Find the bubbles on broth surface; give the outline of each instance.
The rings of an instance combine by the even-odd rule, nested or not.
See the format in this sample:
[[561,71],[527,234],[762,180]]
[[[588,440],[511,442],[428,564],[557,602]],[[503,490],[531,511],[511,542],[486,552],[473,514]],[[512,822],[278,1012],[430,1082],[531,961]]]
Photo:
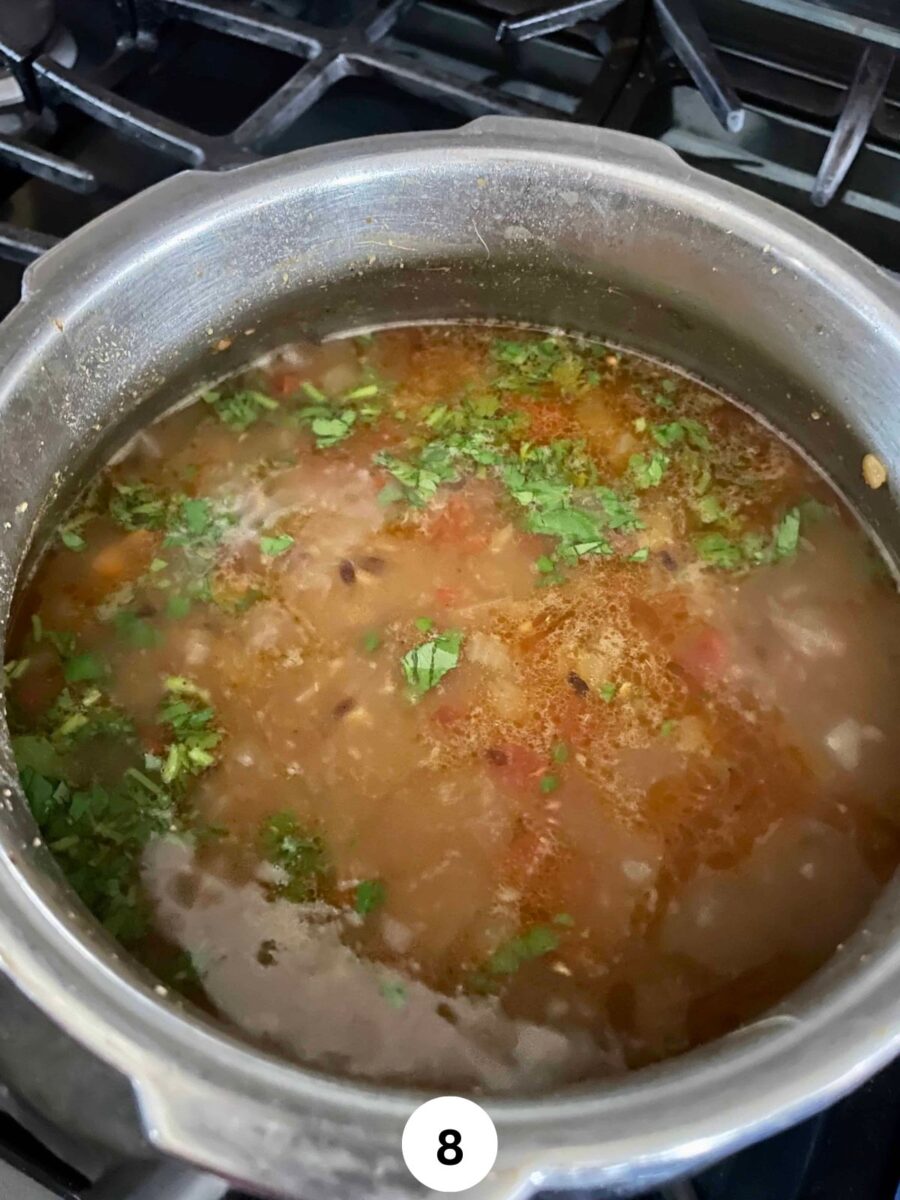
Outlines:
[[146,429],[93,486],[55,535],[20,602],[6,670],[12,732],[23,784],[45,838],[87,906],[163,980],[255,1040],[316,1067],[387,1082],[521,1092],[625,1070],[688,1049],[757,1015],[822,963],[862,917],[900,853],[896,742],[897,598],[864,536],[827,486],[775,435],[693,380],[599,344],[529,332],[441,326],[284,349]]

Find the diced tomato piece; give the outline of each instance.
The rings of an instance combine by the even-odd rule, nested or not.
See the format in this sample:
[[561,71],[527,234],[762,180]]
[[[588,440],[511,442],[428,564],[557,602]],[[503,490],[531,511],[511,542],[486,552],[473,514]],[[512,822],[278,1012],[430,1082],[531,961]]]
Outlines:
[[504,788],[517,793],[534,791],[541,775],[547,771],[547,760],[537,751],[529,747],[512,743],[492,748],[488,753],[487,760],[492,772]]
[[91,564],[95,573],[104,579],[117,584],[135,579],[145,571],[154,553],[159,537],[148,530],[139,529],[131,532],[104,547],[94,557]]
[[705,627],[690,638],[676,654],[676,660],[691,678],[704,685],[714,680],[721,679],[728,665],[729,657],[727,639],[721,631],[712,627]]
[[287,370],[273,372],[269,379],[269,386],[275,395],[285,396],[290,395],[299,390],[302,382],[302,376],[294,371]]
[[454,607],[460,602],[460,594],[458,590],[454,588],[445,586],[441,586],[435,589],[434,594],[436,604],[442,607]]
[[465,718],[467,714],[465,710],[453,706],[448,704],[442,704],[433,712],[433,720],[438,724],[445,727],[453,726]]
[[489,544],[489,533],[477,531],[478,520],[472,506],[465,497],[453,494],[430,521],[427,530],[428,539],[437,545],[456,546],[472,553],[482,550]]

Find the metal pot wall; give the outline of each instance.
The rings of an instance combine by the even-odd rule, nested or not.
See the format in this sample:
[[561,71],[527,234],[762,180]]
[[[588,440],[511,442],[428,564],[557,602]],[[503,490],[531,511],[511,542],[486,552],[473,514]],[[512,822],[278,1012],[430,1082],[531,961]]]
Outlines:
[[[141,195],[71,237],[28,270],[23,301],[0,329],[0,620],[6,625],[14,586],[36,542],[107,454],[206,374],[224,372],[280,341],[400,322],[495,318],[580,330],[670,360],[749,404],[826,470],[896,563],[900,550],[896,490],[867,490],[859,473],[862,455],[872,449],[900,481],[900,318],[896,285],[850,249],[802,220],[763,200],[690,169],[661,145],[628,135],[546,122],[488,118],[455,132],[369,139],[298,153],[219,176],[188,172]],[[399,1133],[421,1095],[353,1083],[298,1069],[249,1047],[154,990],[153,981],[124,958],[74,898],[36,837],[4,735],[0,749],[0,955],[3,969],[41,1011],[132,1084],[146,1137],[158,1148],[261,1190],[313,1200],[422,1194],[402,1165]],[[604,1186],[619,1194],[646,1188],[795,1121],[857,1084],[900,1048],[900,888],[892,887],[851,942],[776,1012],[707,1047],[622,1079],[533,1098],[487,1100],[501,1139],[497,1167],[477,1195],[524,1196],[539,1186]],[[53,1066],[69,1115],[82,1121],[91,1104],[76,1061],[60,1055]],[[20,1080],[41,1066],[34,1038],[29,1063],[18,1060]]]

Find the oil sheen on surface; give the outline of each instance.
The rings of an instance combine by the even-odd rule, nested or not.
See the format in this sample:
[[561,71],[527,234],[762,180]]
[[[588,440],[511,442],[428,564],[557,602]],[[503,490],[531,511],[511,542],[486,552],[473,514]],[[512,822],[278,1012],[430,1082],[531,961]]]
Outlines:
[[21,601],[6,671],[14,742],[24,783],[45,839],[88,906],[162,979],[263,1045],[325,1070],[442,1089],[533,1090],[630,1069],[711,1039],[766,1009],[826,959],[862,917],[899,859],[898,598],[865,537],[827,487],[778,437],[698,383],[604,346],[514,330],[434,326],[284,350],[142,432],[60,529]]

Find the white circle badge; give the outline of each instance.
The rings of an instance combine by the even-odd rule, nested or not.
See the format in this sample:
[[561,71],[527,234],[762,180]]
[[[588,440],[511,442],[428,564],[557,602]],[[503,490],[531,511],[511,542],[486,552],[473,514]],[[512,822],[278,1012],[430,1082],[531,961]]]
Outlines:
[[498,1152],[498,1138],[493,1122],[485,1110],[471,1100],[454,1096],[443,1096],[425,1102],[412,1113],[404,1128],[401,1145],[403,1157],[409,1171],[418,1181],[431,1190],[448,1193],[464,1191],[481,1182],[493,1167]]

